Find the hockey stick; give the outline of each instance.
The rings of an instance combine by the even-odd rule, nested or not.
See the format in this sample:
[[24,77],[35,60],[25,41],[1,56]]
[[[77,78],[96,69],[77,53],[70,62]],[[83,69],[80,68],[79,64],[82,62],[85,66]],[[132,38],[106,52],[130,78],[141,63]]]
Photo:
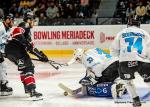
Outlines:
[[143,56],[145,55],[138,54],[138,56],[144,59],[150,60],[150,58],[147,56]]
[[138,56],[142,58],[143,59],[147,59],[149,58],[143,55],[138,54]]
[[150,95],[150,91],[147,93],[141,98],[142,100],[148,98]]
[[[60,69],[58,68],[64,66],[64,64],[61,64],[56,62],[52,60],[50,60],[46,63],[48,63],[54,68],[57,70]],[[33,58],[32,59],[32,60],[39,61],[41,60]]]
[[68,93],[73,96],[74,95],[75,95],[82,91],[82,87],[80,87],[76,89],[72,89],[68,87],[62,83],[59,83],[58,85],[63,91],[64,89],[64,95],[67,96],[68,94]]

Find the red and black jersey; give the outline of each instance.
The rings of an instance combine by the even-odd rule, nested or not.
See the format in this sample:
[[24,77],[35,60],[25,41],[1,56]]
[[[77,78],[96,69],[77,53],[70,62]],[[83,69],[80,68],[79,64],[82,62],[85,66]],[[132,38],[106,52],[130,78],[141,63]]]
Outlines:
[[11,35],[13,39],[14,40],[20,42],[20,44],[22,44],[27,50],[28,51],[32,51],[33,47],[33,43],[31,37],[31,33],[30,28],[26,27],[25,24],[27,23],[23,22],[19,24],[18,27],[14,28]]

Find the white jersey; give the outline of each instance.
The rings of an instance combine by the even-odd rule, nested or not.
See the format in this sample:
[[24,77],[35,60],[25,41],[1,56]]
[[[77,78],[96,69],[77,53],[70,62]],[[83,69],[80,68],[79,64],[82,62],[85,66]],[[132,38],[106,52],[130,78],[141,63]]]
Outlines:
[[4,53],[5,45],[7,42],[8,38],[10,38],[10,31],[7,31],[7,33],[4,25],[1,21],[0,23],[0,52],[3,53]]
[[133,27],[129,27],[124,29],[120,32],[119,32],[115,38],[114,42],[112,44],[110,49],[111,53],[113,56],[117,56],[118,57],[120,62],[129,61],[136,61],[149,62],[148,58],[146,57],[149,57],[150,58],[149,52],[150,42],[150,35],[145,31],[137,27],[131,26]]
[[[91,68],[93,72],[94,72],[97,77],[98,77],[102,76],[102,72],[110,65],[114,62],[118,60],[117,58],[113,57],[109,54],[98,48],[93,48],[95,49],[90,49],[84,52],[81,59],[81,63],[86,67],[84,68]],[[72,59],[67,63],[70,64],[71,64],[75,62],[76,61],[74,57],[73,59]]]

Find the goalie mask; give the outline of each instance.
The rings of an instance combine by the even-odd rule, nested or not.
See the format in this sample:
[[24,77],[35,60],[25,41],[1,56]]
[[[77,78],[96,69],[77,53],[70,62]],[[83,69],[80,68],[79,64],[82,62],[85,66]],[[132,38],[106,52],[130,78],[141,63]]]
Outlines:
[[68,62],[67,61],[67,65],[73,64],[73,63],[77,61],[77,62],[82,63],[82,55],[83,57],[84,50],[80,48],[76,49],[75,49],[73,54],[73,58]]
[[84,51],[84,49],[78,48],[79,49],[75,49],[74,53],[74,57],[76,60],[77,61],[80,63],[82,62],[82,58]]

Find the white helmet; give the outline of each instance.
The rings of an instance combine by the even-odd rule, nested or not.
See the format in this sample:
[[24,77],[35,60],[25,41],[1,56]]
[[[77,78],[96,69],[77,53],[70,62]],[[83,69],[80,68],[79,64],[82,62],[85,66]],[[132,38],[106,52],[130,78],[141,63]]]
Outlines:
[[78,48],[74,50],[74,57],[77,58],[81,59],[82,56],[84,52],[84,49]]
[[80,48],[76,49],[74,51],[73,58],[66,64],[69,65],[77,61],[77,62],[81,63],[82,61],[82,56],[84,52],[84,50]]

